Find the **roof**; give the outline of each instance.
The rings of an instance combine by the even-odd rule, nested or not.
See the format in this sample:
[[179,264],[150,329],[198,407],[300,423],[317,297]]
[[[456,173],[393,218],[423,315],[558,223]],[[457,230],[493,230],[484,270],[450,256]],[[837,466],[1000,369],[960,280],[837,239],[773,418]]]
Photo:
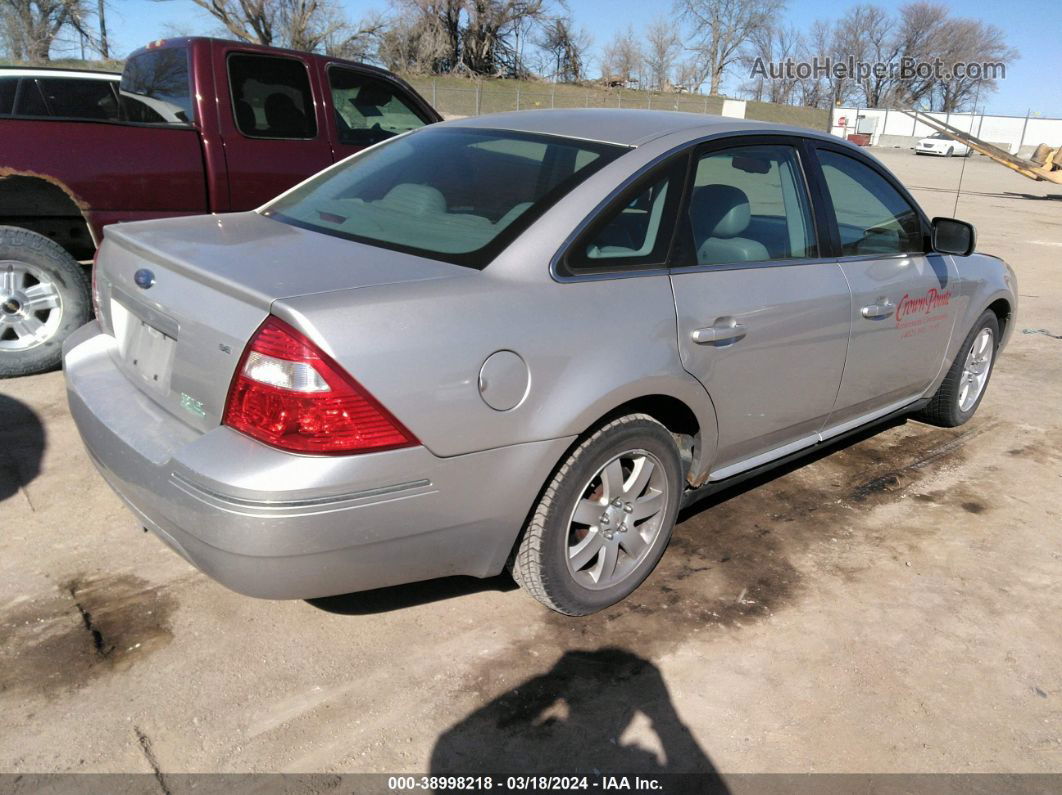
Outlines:
[[747,131],[754,133],[777,132],[816,136],[820,134],[813,130],[750,120],[694,113],[611,108],[591,108],[587,109],[570,109],[513,111],[450,121],[446,125],[499,129],[554,135],[632,146],[637,146],[665,135],[686,132],[694,136]]
[[9,77],[50,77],[107,80],[118,80],[122,77],[120,72],[109,72],[100,70],[78,69],[54,67],[22,66],[0,66],[0,76]]

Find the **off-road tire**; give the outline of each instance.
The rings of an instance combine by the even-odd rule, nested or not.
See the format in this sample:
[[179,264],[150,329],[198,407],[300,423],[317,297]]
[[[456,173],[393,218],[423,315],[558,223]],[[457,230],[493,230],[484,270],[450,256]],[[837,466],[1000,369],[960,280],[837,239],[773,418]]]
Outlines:
[[[987,309],[977,320],[966,337],[944,379],[928,404],[912,416],[917,420],[941,427],[954,427],[964,424],[974,415],[987,390],[994,367],[999,344],[999,320],[993,311]],[[961,382],[966,361],[975,340],[980,332],[989,327],[993,336],[993,349],[987,378],[976,400],[968,410],[964,411],[960,408],[959,401]]]
[[[571,616],[589,615],[618,602],[634,591],[654,569],[666,549],[677,517],[682,490],[682,470],[679,452],[673,436],[660,422],[645,414],[630,414],[608,422],[583,440],[561,464],[544,490],[519,541],[509,565],[515,581],[531,596],[552,610]],[[576,502],[583,496],[578,492],[609,460],[622,453],[639,448],[651,453],[663,464],[668,490],[661,527],[646,556],[622,581],[607,589],[591,591],[575,581],[567,566],[569,519]]]
[[47,273],[59,295],[62,303],[61,323],[47,339],[31,347],[20,350],[0,350],[0,379],[42,372],[56,368],[61,363],[62,345],[67,337],[91,318],[91,295],[89,282],[84,269],[71,255],[53,241],[39,234],[18,227],[0,226],[0,269],[5,261],[23,262]]

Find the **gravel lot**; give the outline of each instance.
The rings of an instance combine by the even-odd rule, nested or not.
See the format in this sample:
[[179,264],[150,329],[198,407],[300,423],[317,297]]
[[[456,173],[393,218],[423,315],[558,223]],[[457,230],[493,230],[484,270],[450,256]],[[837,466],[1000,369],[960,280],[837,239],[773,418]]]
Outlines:
[[[725,772],[1062,772],[1062,341],[1024,328],[1062,334],[1062,187],[1029,181],[978,156],[967,161],[957,215],[977,224],[980,249],[1008,258],[1021,280],[1019,325],[975,420],[961,429],[939,430],[912,422],[880,432],[687,512],[659,569],[633,598],[595,617],[577,620],[548,613],[507,581],[450,580],[308,603],[260,601],[228,593],[141,530],[89,464],[67,411],[60,372],[0,383],[0,772],[97,771],[475,772],[487,764],[523,772],[718,770]],[[930,215],[951,215],[963,160],[919,158],[906,150],[876,152],[907,183]]]

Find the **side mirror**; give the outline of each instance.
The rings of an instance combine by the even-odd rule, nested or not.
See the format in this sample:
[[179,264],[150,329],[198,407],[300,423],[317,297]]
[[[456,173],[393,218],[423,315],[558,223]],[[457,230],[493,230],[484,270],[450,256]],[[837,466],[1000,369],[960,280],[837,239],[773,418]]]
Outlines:
[[934,217],[932,221],[932,247],[934,251],[942,253],[960,256],[967,256],[974,252],[976,241],[976,234],[973,225],[960,220],[942,217]]

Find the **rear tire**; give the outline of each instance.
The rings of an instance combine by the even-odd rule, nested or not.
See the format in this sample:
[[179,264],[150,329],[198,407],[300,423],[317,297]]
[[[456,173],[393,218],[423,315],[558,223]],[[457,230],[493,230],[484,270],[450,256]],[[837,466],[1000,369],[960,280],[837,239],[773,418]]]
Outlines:
[[41,235],[18,227],[0,226],[0,378],[32,374],[56,368],[61,360],[63,341],[91,318],[91,301],[90,286],[83,267],[56,243]]
[[515,580],[533,597],[554,611],[574,616],[591,614],[619,601],[634,591],[654,569],[667,546],[677,517],[681,495],[682,471],[678,448],[668,429],[646,414],[631,414],[611,421],[589,436],[567,457],[544,490],[509,564]]
[[990,309],[980,316],[967,336],[943,381],[929,403],[922,409],[913,415],[918,420],[941,427],[956,427],[968,421],[976,411],[986,391],[994,364],[999,342],[999,322],[997,317]]

